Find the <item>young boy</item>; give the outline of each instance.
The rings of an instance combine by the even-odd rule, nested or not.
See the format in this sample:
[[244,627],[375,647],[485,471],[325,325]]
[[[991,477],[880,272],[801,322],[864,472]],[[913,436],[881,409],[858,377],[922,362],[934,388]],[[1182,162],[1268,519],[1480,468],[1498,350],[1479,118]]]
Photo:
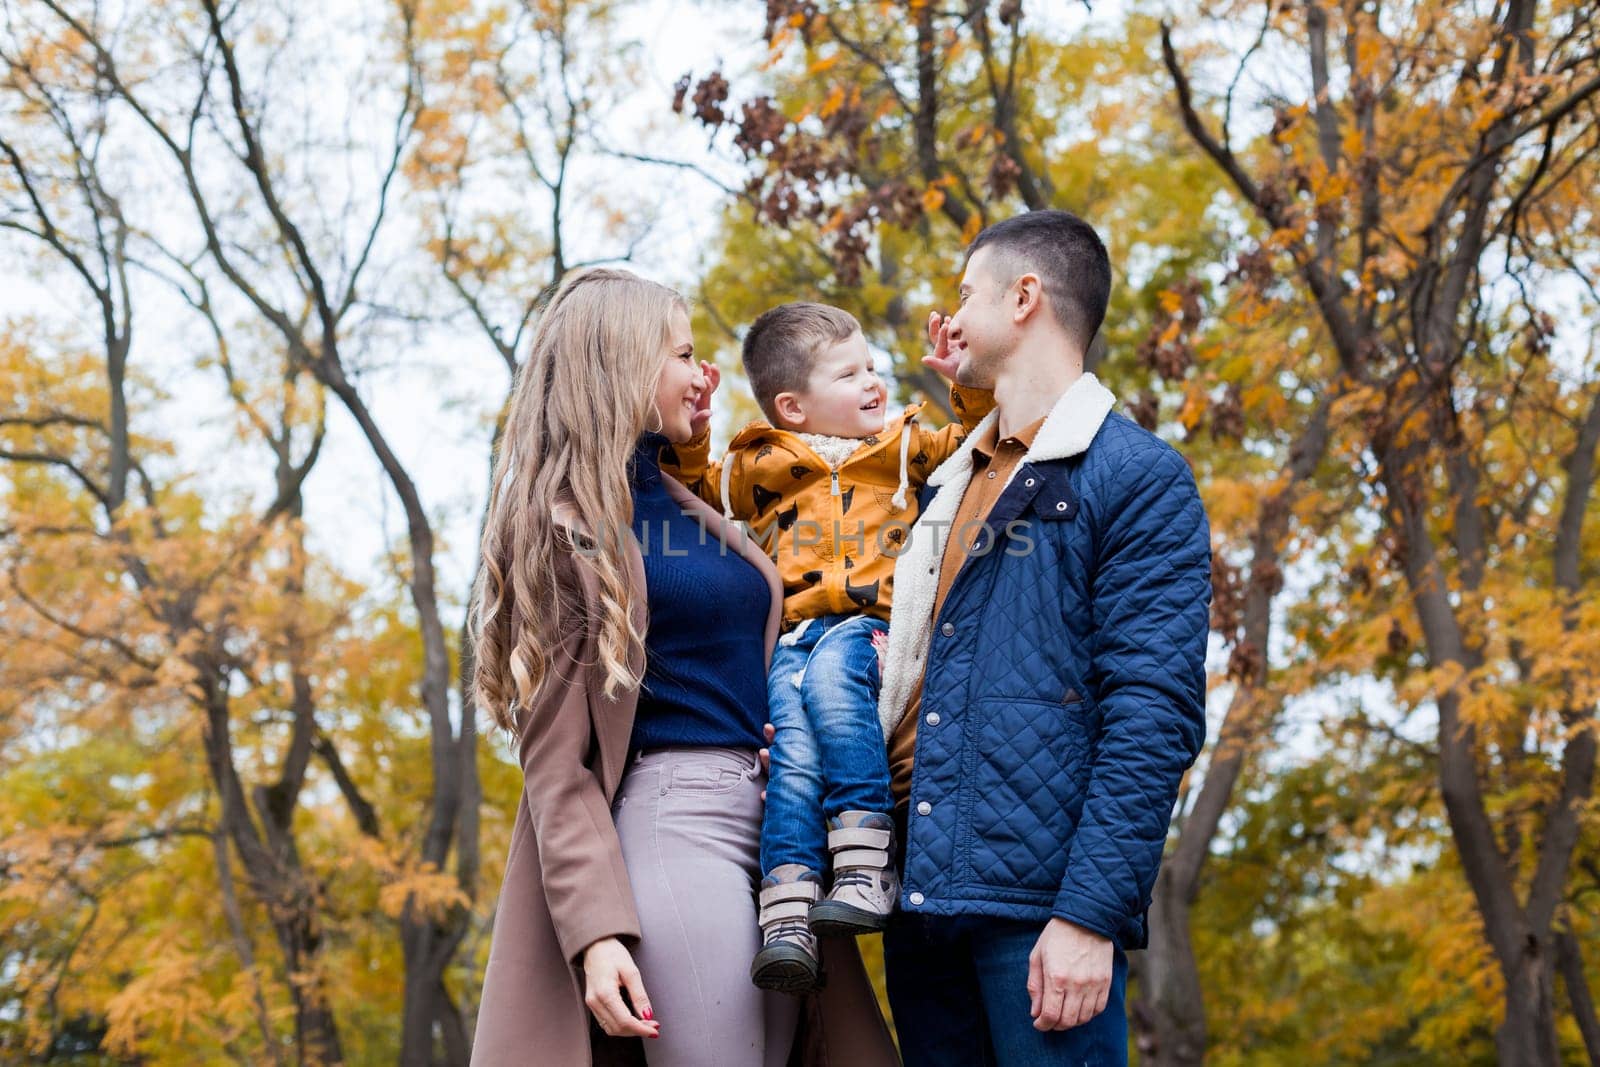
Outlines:
[[[885,426],[886,394],[857,321],[843,309],[799,301],[773,308],[756,319],[743,344],[743,362],[752,390],[771,423],[755,422],[736,435],[721,463],[710,463],[708,428],[686,444],[662,450],[661,467],[730,518],[745,521],[774,557],[784,584],[784,633],[772,658],[768,683],[770,716],[776,731],[762,832],[760,912],[763,945],[752,965],[752,979],[759,987],[799,993],[815,988],[821,977],[816,935],[851,935],[883,928],[897,898],[888,762],[877,712],[880,680],[877,645],[887,633],[894,565],[917,516],[915,491],[993,405],[992,393],[952,386],[950,400],[962,423],[934,430],[920,426],[916,404]],[[950,357],[943,319],[935,313],[928,323],[934,351],[923,363],[952,379],[960,360]],[[700,403],[706,408],[720,376],[707,363],[708,387]],[[821,891],[827,853],[831,853],[833,880],[825,899]]]

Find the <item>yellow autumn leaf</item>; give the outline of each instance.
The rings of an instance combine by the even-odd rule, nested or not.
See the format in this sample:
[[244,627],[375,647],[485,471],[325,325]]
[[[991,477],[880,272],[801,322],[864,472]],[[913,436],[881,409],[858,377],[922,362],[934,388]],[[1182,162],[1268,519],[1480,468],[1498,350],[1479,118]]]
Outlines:
[[821,118],[826,119],[837,113],[844,104],[847,97],[845,86],[836,83],[829,92],[819,109],[818,113]]

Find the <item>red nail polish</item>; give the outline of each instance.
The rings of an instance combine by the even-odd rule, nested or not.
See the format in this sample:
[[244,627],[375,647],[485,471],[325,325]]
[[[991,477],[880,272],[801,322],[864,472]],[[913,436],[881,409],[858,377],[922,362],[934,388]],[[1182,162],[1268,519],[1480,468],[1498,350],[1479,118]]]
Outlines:
[[647,1021],[653,1020],[653,1014],[651,1010],[647,1009],[643,1012],[643,1019]]

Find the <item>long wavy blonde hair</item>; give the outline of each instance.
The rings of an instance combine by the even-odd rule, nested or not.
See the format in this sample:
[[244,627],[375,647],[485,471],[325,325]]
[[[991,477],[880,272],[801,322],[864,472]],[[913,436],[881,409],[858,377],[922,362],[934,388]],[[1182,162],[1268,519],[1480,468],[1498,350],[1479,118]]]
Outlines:
[[[515,730],[512,706],[528,707],[549,672],[550,652],[579,625],[593,631],[607,696],[640,683],[628,664],[644,642],[630,615],[631,594],[626,571],[626,532],[633,519],[627,464],[652,412],[673,310],[688,308],[679,293],[625,271],[601,268],[574,273],[565,280],[540,318],[528,356],[518,371],[498,453],[475,587],[475,686],[477,698],[503,729]],[[563,602],[556,581],[556,555],[567,550],[555,513],[559,504],[572,507],[596,542],[583,555],[599,579],[599,618],[574,618],[579,606]]]

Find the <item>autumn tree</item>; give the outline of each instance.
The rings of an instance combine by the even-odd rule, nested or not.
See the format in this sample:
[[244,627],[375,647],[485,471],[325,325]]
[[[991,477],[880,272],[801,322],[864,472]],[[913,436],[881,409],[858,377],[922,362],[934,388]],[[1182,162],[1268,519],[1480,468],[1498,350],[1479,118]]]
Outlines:
[[[1360,676],[1382,655],[1411,654],[1397,698],[1436,715],[1435,774],[1452,841],[1501,984],[1503,1016],[1495,1035],[1500,1063],[1559,1063],[1557,973],[1567,978],[1569,1005],[1591,1013],[1582,966],[1558,968],[1580,951],[1571,934],[1572,866],[1592,804],[1595,749],[1594,588],[1594,457],[1600,438],[1600,383],[1589,338],[1574,342],[1557,327],[1566,298],[1593,316],[1594,225],[1583,203],[1594,182],[1600,64],[1592,34],[1595,13],[1582,4],[1506,3],[1487,9],[1417,5],[1212,5],[1185,27],[1163,31],[1163,54],[1183,124],[1261,228],[1236,261],[1228,292],[1236,307],[1311,309],[1312,344],[1325,355],[1330,447],[1351,473],[1343,510],[1370,516],[1371,534],[1327,550],[1346,604],[1325,621],[1325,672]],[[1168,986],[1157,1062],[1195,1062],[1194,991]],[[1210,57],[1186,60],[1179,38]],[[1234,61],[1217,73],[1219,48]],[[1264,85],[1246,100],[1239,85]]]
[[[138,922],[123,896],[156,857],[216,857],[206,884],[218,886],[236,965],[265,1049],[282,1056],[251,938],[243,926],[231,866],[236,856],[254,902],[266,912],[276,938],[298,1055],[305,1061],[337,1060],[341,1050],[325,994],[318,878],[303,861],[293,820],[317,744],[329,766],[339,762],[312,715],[309,642],[333,619],[306,596],[307,557],[297,518],[302,487],[323,441],[320,394],[295,371],[281,372],[271,396],[247,391],[228,348],[212,357],[231,387],[243,425],[271,455],[269,489],[258,507],[226,516],[209,515],[193,491],[164,476],[172,444],[134,431],[131,409],[153,392],[129,367],[134,305],[132,231],[100,167],[103,129],[88,112],[32,78],[49,57],[43,49],[6,55],[21,117],[39,137],[30,153],[5,134],[7,212],[0,225],[34,245],[96,313],[86,350],[37,326],[14,325],[3,342],[6,405],[0,411],[0,460],[5,461],[4,624],[12,648],[3,677],[20,726],[68,731],[67,744],[39,753],[57,766],[54,784],[39,767],[8,766],[5,860],[10,929],[30,931],[26,948],[6,963],[27,1022],[20,1046],[36,1052],[94,1031],[116,1050],[133,1051],[150,1026],[148,995],[203,999],[204,992],[159,987],[181,979],[201,956],[174,951],[167,975],[145,974],[117,1001],[98,1003],[76,984],[129,934],[116,923]],[[81,816],[39,803],[41,786],[92,795]],[[52,914],[71,938],[49,936],[35,922]],[[205,758],[186,765],[175,757],[195,745]],[[78,780],[98,765],[112,768],[106,780]],[[18,754],[33,750],[38,738],[18,736]]]
[[[296,524],[301,488],[323,441],[320,398],[293,369],[281,374],[274,398],[247,395],[225,346],[214,354],[239,407],[272,456],[272,490],[257,511],[234,516],[213,536],[192,492],[163,480],[158,469],[171,445],[132,432],[129,395],[150,395],[130,375],[137,237],[102,160],[109,154],[105,95],[51,80],[61,55],[49,39],[14,40],[3,56],[16,119],[0,136],[5,196],[4,229],[58,269],[93,315],[88,352],[69,347],[59,373],[45,370],[44,354],[62,343],[39,329],[16,328],[6,340],[7,404],[0,414],[1,458],[8,463],[6,621],[20,651],[9,663],[7,687],[17,694],[20,723],[57,720],[87,732],[123,721],[137,707],[191,706],[197,716],[161,729],[161,714],[115,759],[180,734],[201,741],[218,811],[184,809],[195,793],[172,787],[193,775],[173,769],[151,804],[148,787],[133,786],[82,826],[51,824],[45,812],[31,812],[29,830],[8,839],[8,881],[42,901],[64,894],[66,928],[76,932],[64,952],[23,956],[19,994],[30,1007],[25,1043],[48,1048],[74,1027],[102,1026],[112,1047],[133,1048],[146,1019],[136,997],[103,1024],[69,988],[104,932],[95,921],[120,903],[89,859],[108,850],[181,847],[183,838],[210,839],[234,947],[249,978],[263,1043],[278,1054],[251,942],[239,923],[229,849],[238,858],[253,896],[270,914],[294,1011],[296,1047],[303,1060],[335,1060],[341,1052],[325,994],[316,878],[302,863],[292,822],[318,736],[310,702],[306,634],[289,623],[304,592],[306,557]],[[265,689],[283,697],[282,711],[248,744],[234,733],[240,706],[267,698]],[[251,648],[281,651],[284,679],[255,679],[241,700],[238,682],[252,677]],[[282,585],[278,603],[245,621],[241,610],[262,580]],[[267,770],[259,773],[237,755],[241,743],[257,751]],[[135,877],[141,863],[108,865]],[[60,1001],[76,1001],[77,1012],[62,1012]]]
[[637,182],[616,184],[617,160],[605,132],[624,101],[634,92],[640,45],[624,33],[625,0],[564,0],[554,3],[487,0],[481,3],[424,9],[410,60],[421,100],[416,135],[404,162],[404,174],[417,200],[427,254],[471,321],[511,371],[538,308],[569,271],[598,263],[629,262],[649,232],[653,205],[641,202]]
[[[468,1038],[460,1010],[443,979],[465,931],[478,876],[478,779],[474,722],[451,713],[451,666],[434,569],[435,532],[419,491],[358,385],[359,366],[349,351],[382,341],[380,303],[362,296],[377,271],[394,182],[417,115],[417,99],[404,55],[412,40],[414,10],[402,4],[378,25],[379,69],[391,80],[350,86],[353,95],[370,94],[383,119],[370,139],[349,132],[342,149],[352,170],[365,176],[346,191],[356,209],[335,205],[325,174],[303,166],[323,144],[302,121],[319,111],[316,97],[288,91],[274,60],[288,50],[307,63],[309,40],[269,16],[214,4],[144,6],[122,19],[96,5],[47,2],[7,11],[19,33],[28,79],[44,100],[76,99],[99,109],[98,129],[129,138],[120,150],[142,152],[179,194],[160,205],[167,214],[149,252],[190,301],[221,326],[219,345],[239,320],[259,325],[282,355],[287,381],[315,381],[318,396],[331,395],[356,423],[402,505],[407,524],[406,580],[422,646],[417,693],[429,736],[429,788],[421,824],[406,819],[407,843],[392,843],[416,876],[398,912],[405,981],[402,1046],[404,1062],[429,1062],[439,1041],[452,1062],[465,1062]],[[263,896],[273,884],[250,868],[256,857],[293,856],[289,838],[256,843],[245,791],[226,776],[228,682],[210,663],[211,721],[205,735],[232,841]],[[316,714],[305,685],[295,685],[296,722],[285,758],[285,782],[253,798],[269,828],[289,825],[308,762],[319,750]],[[289,972],[303,996],[310,1059],[340,1058],[335,1026],[313,984],[301,981],[300,949],[285,943]],[[84,197],[75,209],[88,229],[110,246],[128,234],[113,199]],[[318,893],[310,886],[273,903],[286,922],[308,924],[288,940],[313,944]],[[374,829],[371,806],[336,772],[359,823]],[[43,197],[27,196],[40,218],[31,228],[48,245],[53,234]],[[112,449],[110,505],[129,474]],[[288,479],[277,511],[292,514],[294,479]],[[93,161],[94,151],[68,140],[71,156]],[[109,380],[115,387],[120,363],[108,345]],[[109,426],[117,431],[119,401],[113,400]],[[434,883],[454,861],[447,888]]]

